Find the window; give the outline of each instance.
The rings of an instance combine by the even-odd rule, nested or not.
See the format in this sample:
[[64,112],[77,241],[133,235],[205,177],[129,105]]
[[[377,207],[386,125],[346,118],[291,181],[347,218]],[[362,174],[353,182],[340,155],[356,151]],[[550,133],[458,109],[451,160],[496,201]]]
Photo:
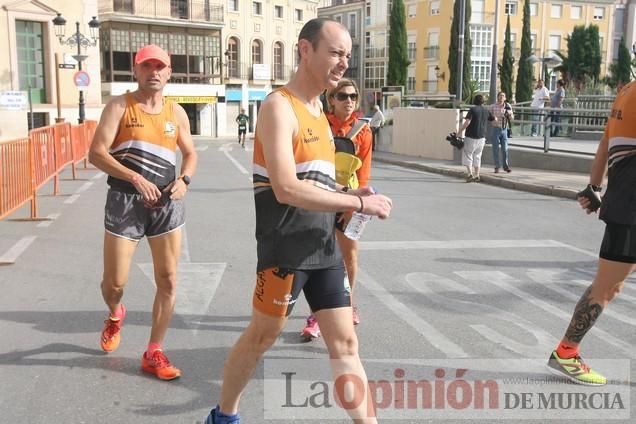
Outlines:
[[385,64],[383,61],[377,62],[370,62],[365,62],[364,87],[365,89],[369,89],[380,90],[382,86],[385,86],[385,78],[386,74],[385,69]]
[[488,91],[490,86],[490,78],[491,58],[493,31],[493,27],[486,25],[470,25],[470,34],[472,42],[471,61],[471,78],[477,82],[480,91]]
[[171,15],[173,18],[184,19],[189,19],[188,8],[188,0],[170,0],[171,10]]
[[518,1],[516,0],[506,0],[504,12],[507,15],[515,16],[517,15],[518,7]]
[[44,68],[43,32],[42,23],[30,21],[15,20],[16,35],[20,90],[30,91],[33,103],[46,103],[46,84]]
[[353,13],[350,13],[349,16],[348,28],[351,38],[354,39],[358,38],[357,35],[357,14]]
[[116,12],[120,12],[133,13],[133,0],[114,0],[113,5],[113,10]]
[[534,33],[532,34],[531,35],[531,48],[534,54],[537,54],[537,35],[538,34]]
[[619,39],[615,39],[613,40],[612,55],[612,59],[616,61],[618,59],[618,55],[620,43],[621,40]]
[[408,36],[407,45],[407,56],[409,60],[412,64],[413,63],[416,57],[416,53],[417,49],[416,46],[416,36],[414,35],[410,35]]
[[614,30],[615,33],[621,33],[625,31],[624,25],[625,19],[625,9],[618,9],[618,7],[615,11],[615,15]]
[[594,7],[594,11],[593,18],[595,20],[603,20],[604,18],[604,12],[605,8],[601,7]]
[[368,1],[365,5],[365,25],[371,25],[371,3],[369,2]]
[[238,3],[239,0],[228,0],[228,10],[231,11],[235,11],[235,12],[239,10]]
[[240,47],[238,39],[232,36],[228,41],[227,52],[227,78],[239,78],[239,65],[238,61],[239,55],[239,47]]
[[278,18],[283,18],[283,6],[277,5],[274,6],[275,17]]
[[410,17],[416,17],[417,8],[417,4],[410,4],[408,5],[407,16]]
[[559,35],[549,35],[548,44],[548,48],[553,51],[557,51],[560,50],[561,46],[561,36]]
[[576,6],[572,5],[571,7],[570,5],[570,18],[573,19],[577,19],[575,20],[581,19],[582,15],[582,6]]
[[252,64],[262,64],[262,43],[258,40],[253,40],[252,43]]
[[275,79],[280,80],[285,79],[283,70],[284,62],[284,53],[283,46],[281,42],[275,42],[273,50],[274,58],[273,56],[274,70],[273,75]]
[[553,18],[561,18],[562,16],[562,12],[563,6],[561,5],[552,5],[551,8],[551,12],[550,17]]
[[262,3],[260,2],[254,1],[253,4],[253,15],[257,15],[258,16],[262,15]]
[[479,24],[484,22],[484,0],[472,0],[471,3],[471,15],[470,22],[472,23]]
[[440,0],[430,1],[430,15],[439,15],[440,13]]
[[303,20],[303,10],[301,9],[295,9],[295,20],[298,22],[302,22]]
[[538,14],[538,4],[536,3],[530,3],[530,16],[537,16]]
[[511,48],[513,52],[513,56],[515,53],[515,51],[517,47],[516,44],[517,38],[517,34],[515,33],[511,33],[510,36],[510,42]]
[[342,23],[342,15],[337,15],[333,18],[336,22],[341,23]]

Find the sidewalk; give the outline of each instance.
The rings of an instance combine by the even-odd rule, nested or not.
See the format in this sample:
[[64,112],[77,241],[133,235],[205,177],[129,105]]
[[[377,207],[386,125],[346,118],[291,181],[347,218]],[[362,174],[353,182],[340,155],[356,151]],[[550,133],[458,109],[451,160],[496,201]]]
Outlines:
[[[513,167],[511,173],[502,172],[495,174],[491,165],[485,165],[481,170],[480,176],[482,184],[488,184],[545,195],[576,199],[576,193],[585,188],[589,181],[589,174],[539,170]],[[446,175],[463,179],[466,175],[466,168],[453,161],[436,160],[377,151],[373,151],[373,161],[396,165],[428,172]]]

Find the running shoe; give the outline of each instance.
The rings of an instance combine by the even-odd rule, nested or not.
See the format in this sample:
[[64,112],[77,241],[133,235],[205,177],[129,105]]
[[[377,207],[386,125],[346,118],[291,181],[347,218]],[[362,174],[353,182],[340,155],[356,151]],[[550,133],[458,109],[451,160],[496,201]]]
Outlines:
[[360,319],[357,307],[353,306],[355,307],[352,307],[352,311],[353,323],[354,325],[358,325],[360,323]]
[[153,374],[162,380],[172,380],[181,376],[181,371],[177,368],[173,366],[163,352],[164,351],[158,349],[153,352],[150,357],[147,356],[147,352],[143,354],[141,365],[143,371],[148,373]]
[[204,424],[240,424],[240,419],[238,414],[231,416],[218,416],[217,411],[218,406],[213,408],[210,413],[205,420]]
[[104,321],[104,327],[101,334],[100,341],[101,348],[106,352],[111,352],[115,351],[118,347],[120,343],[121,329],[123,322],[125,318],[126,310],[122,304],[122,310],[123,314],[121,319],[114,318],[110,316]]
[[547,364],[549,371],[557,375],[564,376],[573,382],[580,384],[594,386],[600,386],[605,385],[607,381],[605,377],[591,369],[588,365],[585,364],[579,355],[569,359],[564,359],[560,358],[555,349],[552,353]]
[[307,318],[307,322],[305,328],[301,331],[301,336],[307,340],[311,340],[317,338],[321,335],[318,323],[314,315],[312,314]]

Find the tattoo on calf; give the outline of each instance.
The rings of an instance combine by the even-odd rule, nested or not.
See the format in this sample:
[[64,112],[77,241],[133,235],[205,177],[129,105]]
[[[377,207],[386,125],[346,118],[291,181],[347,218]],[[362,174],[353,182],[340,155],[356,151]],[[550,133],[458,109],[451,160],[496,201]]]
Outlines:
[[599,303],[591,303],[592,301],[590,294],[591,292],[591,285],[584,293],[577,304],[571,321],[565,335],[566,339],[579,344],[587,332],[595,323],[602,312],[603,308]]

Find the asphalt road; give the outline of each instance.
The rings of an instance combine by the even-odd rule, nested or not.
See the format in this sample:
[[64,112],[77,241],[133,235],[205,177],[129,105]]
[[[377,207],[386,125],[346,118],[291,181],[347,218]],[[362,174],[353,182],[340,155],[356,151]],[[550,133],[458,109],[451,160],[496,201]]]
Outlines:
[[[355,296],[363,322],[357,327],[361,353],[374,386],[380,422],[490,422],[501,419],[511,422],[633,422],[630,361],[636,357],[633,308],[636,292],[630,280],[622,296],[609,307],[583,343],[582,354],[597,369],[614,381],[604,388],[574,386],[550,377],[543,364],[565,329],[576,301],[593,277],[603,224],[584,214],[573,201],[500,188],[377,163],[372,170],[372,185],[395,201],[393,213],[387,221],[375,219],[368,224],[361,242],[360,277]],[[254,212],[251,182],[251,141],[245,151],[232,140],[196,140],[201,160],[187,197],[187,224],[179,275],[180,283],[176,313],[164,347],[171,360],[184,371],[181,380],[163,383],[140,372],[140,358],[148,338],[154,285],[148,246],[142,242],[133,263],[124,302],[128,310],[119,350],[106,356],[97,343],[105,313],[99,287],[102,263],[103,211],[106,177],[94,169],[81,170],[74,182],[66,172],[61,181],[61,195],[52,197],[52,183],[40,190],[38,216],[50,218],[42,221],[15,220],[30,215],[26,206],[0,223],[0,262],[16,262],[0,268],[0,335],[0,423],[110,424],[147,423],[157,424],[200,423],[218,399],[224,357],[249,320],[255,268]],[[298,337],[308,310],[304,299],[298,303],[281,338],[268,353],[242,398],[241,414],[243,423],[347,422],[332,401],[323,340],[305,343]]]

